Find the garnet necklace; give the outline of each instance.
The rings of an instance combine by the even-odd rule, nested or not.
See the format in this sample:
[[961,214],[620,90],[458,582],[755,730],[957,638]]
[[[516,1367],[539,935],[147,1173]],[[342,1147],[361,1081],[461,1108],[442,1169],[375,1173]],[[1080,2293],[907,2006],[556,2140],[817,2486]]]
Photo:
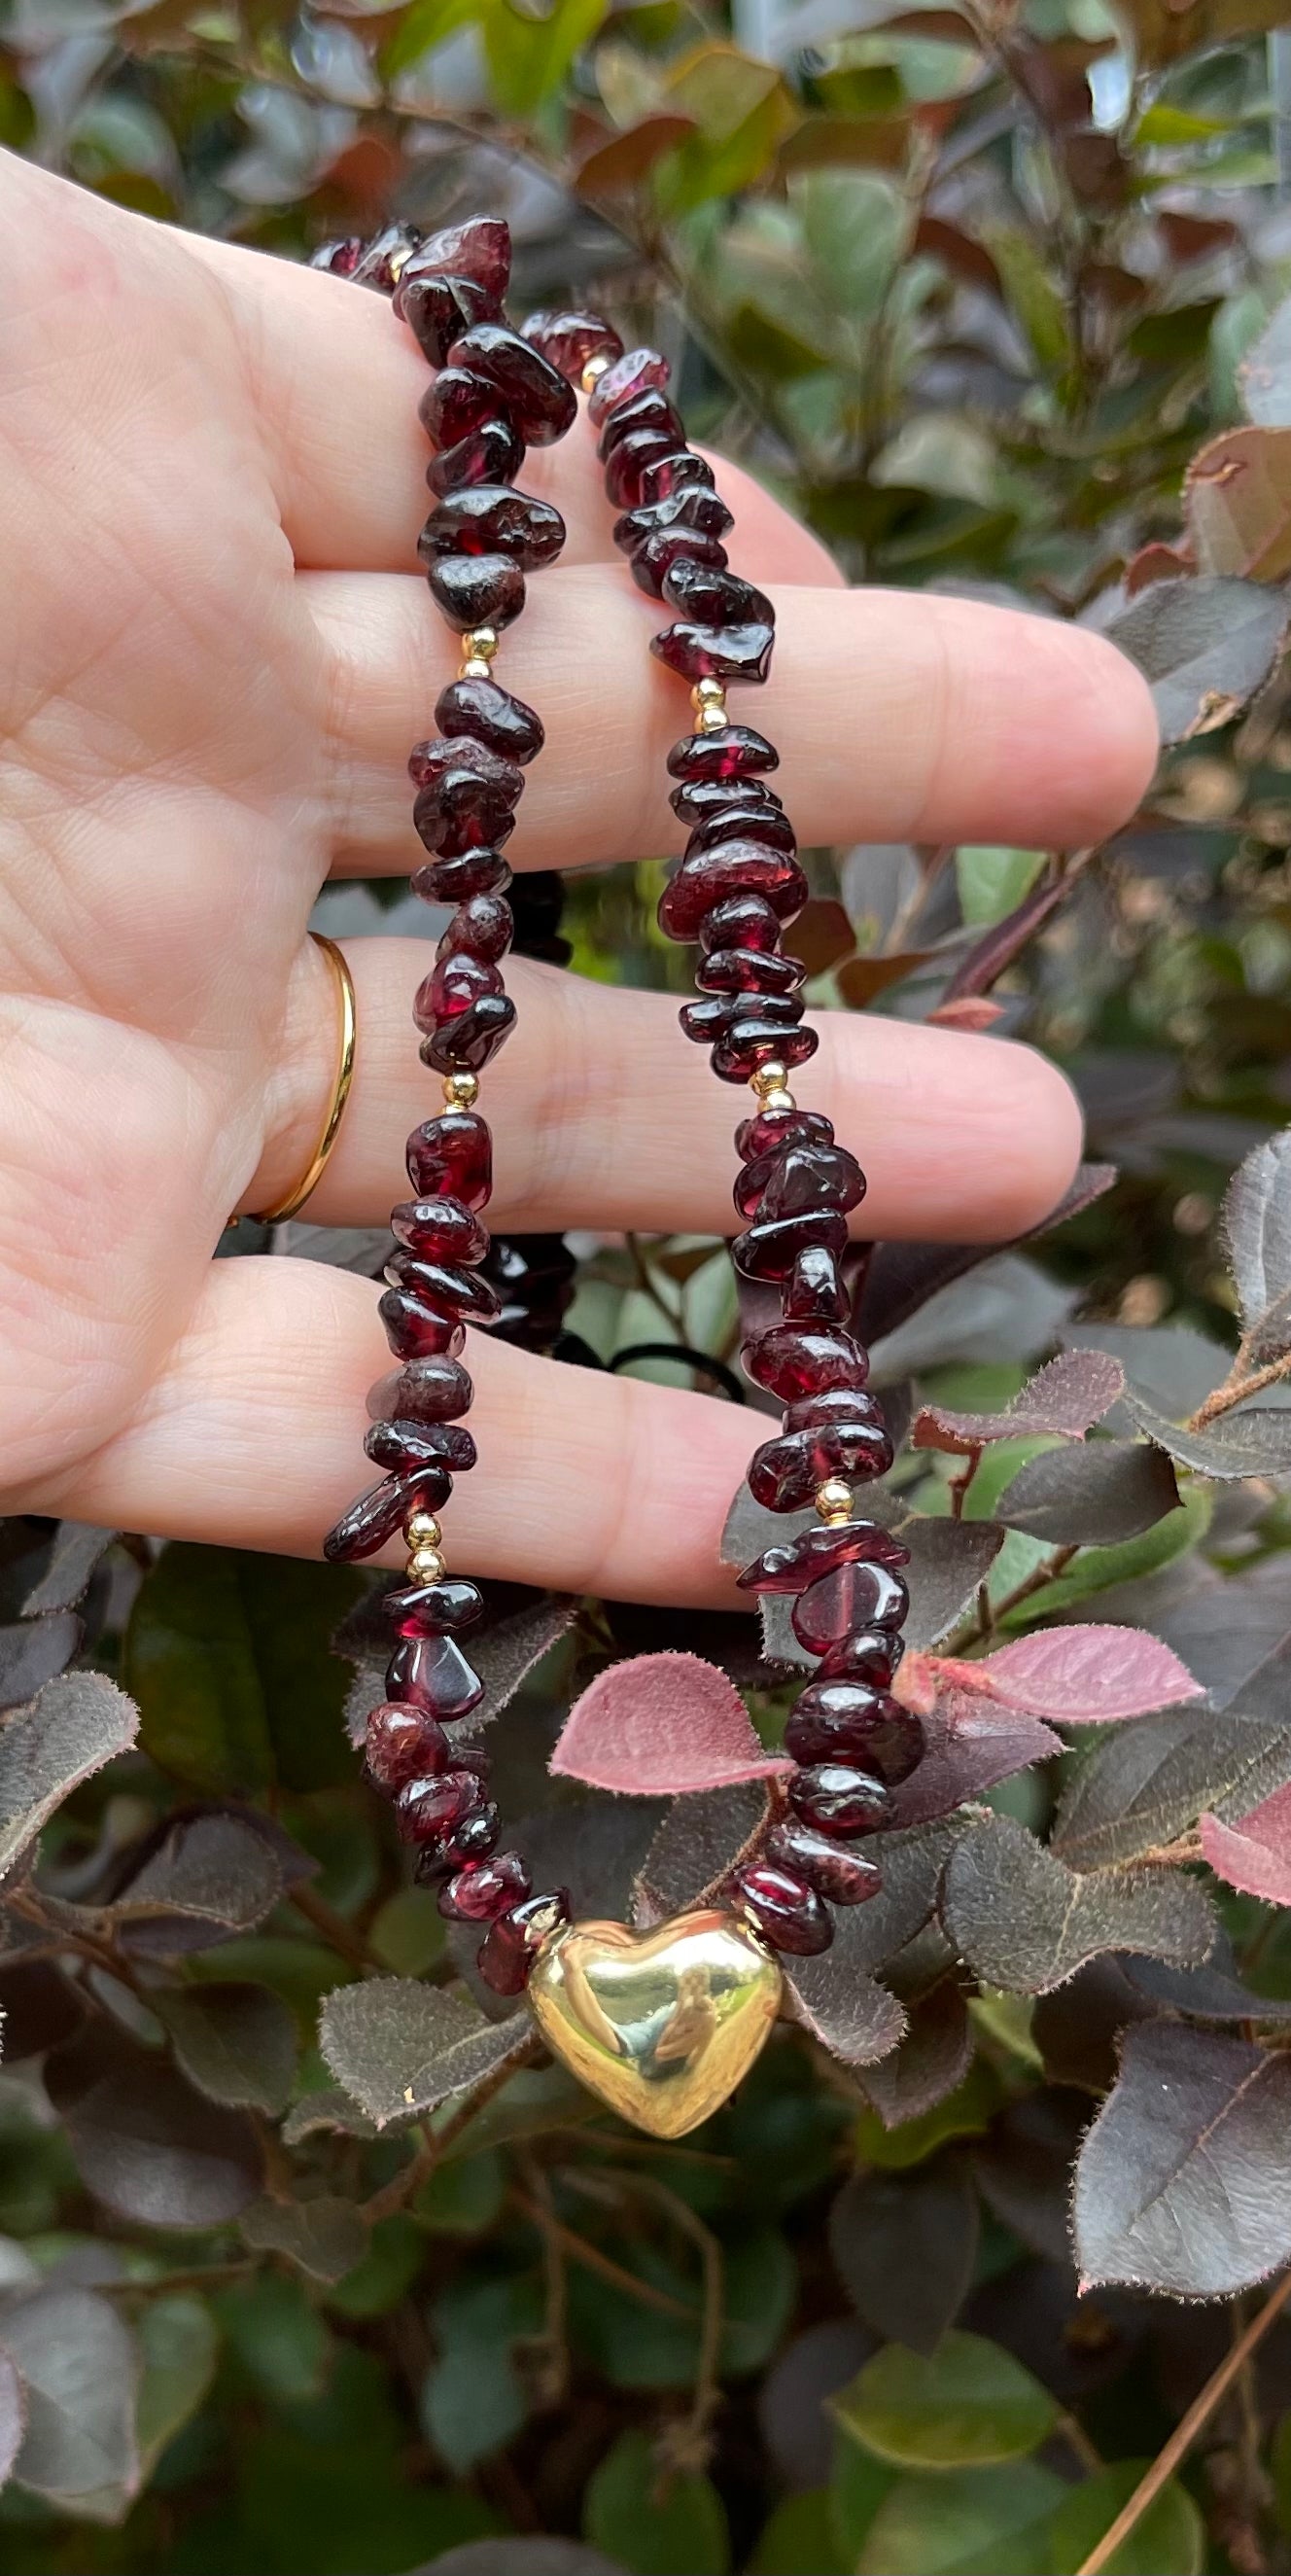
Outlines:
[[[921,1725],[890,1694],[908,1602],[900,1542],[855,1509],[854,1488],[893,1463],[839,1263],[865,1178],[824,1114],[797,1106],[788,1077],[819,1044],[804,1022],[803,963],[782,951],[781,935],[809,894],[790,822],[769,780],[779,756],[762,734],[728,719],[727,688],[766,679],[774,640],[772,603],[727,567],[731,516],[667,397],[668,363],[588,313],[535,314],[515,333],[501,316],[511,254],[505,224],[483,217],[424,240],[406,227],[328,247],[315,263],[387,292],[437,372],[419,409],[436,450],[426,475],[436,501],[418,544],[433,597],[462,642],[463,663],[436,703],[437,738],[413,749],[414,824],[430,855],[410,880],[420,896],[456,907],[413,1006],[424,1062],[443,1078],[444,1106],[407,1140],[412,1198],[396,1206],[381,1314],[398,1366],[372,1390],[366,1452],[386,1473],[328,1536],[330,1558],[363,1558],[401,1531],[410,1550],[405,1581],[384,1597],[394,1636],[383,1701],[367,1719],[366,1760],[447,1919],[481,1926],[479,1973],[498,1995],[528,1994],[547,2044],[617,2112],[659,2136],[683,2135],[724,2101],[765,2041],[781,1997],[775,1952],[817,1953],[833,1939],[831,1906],[861,1903],[881,1884],[870,1846],[923,1750]],[[695,726],[668,754],[672,806],[690,836],[658,909],[667,935],[700,945],[699,999],[681,1010],[686,1035],[709,1045],[718,1077],[751,1087],[755,1105],[736,1133],[737,1270],[780,1291],[781,1320],[745,1345],[746,1373],[785,1405],[782,1432],[755,1451],[747,1477],[756,1500],[785,1513],[814,1505],[815,1522],[762,1555],[738,1577],[744,1591],[792,1596],[794,1635],[820,1662],[789,1715],[784,1747],[795,1763],[757,1851],[735,1867],[716,1901],[648,1930],[573,1919],[567,1889],[536,1892],[522,1853],[504,1846],[484,1753],[453,1738],[483,1694],[460,1637],[483,1613],[477,1586],[447,1572],[438,1513],[477,1451],[461,1420],[472,1400],[463,1325],[491,1323],[499,1301],[484,1277],[492,1140],[478,1106],[479,1078],[515,1025],[499,965],[513,934],[506,855],[528,764],[544,741],[540,718],[492,677],[501,634],[524,608],[525,574],[554,560],[565,534],[558,511],[514,488],[527,446],[558,440],[577,417],[576,383],[587,396],[620,547],[640,588],[676,614],[651,650],[689,685]]]

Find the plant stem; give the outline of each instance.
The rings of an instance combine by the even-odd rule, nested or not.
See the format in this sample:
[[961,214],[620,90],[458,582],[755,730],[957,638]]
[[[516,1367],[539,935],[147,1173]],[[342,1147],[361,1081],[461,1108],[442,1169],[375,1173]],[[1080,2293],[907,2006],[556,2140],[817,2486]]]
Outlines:
[[1291,1372],[1291,1352],[1287,1352],[1248,1376],[1242,1376],[1236,1367],[1229,1379],[1209,1396],[1190,1418],[1186,1428],[1199,1430],[1272,1384],[1284,1381]]
[[289,1892],[291,1903],[306,1919],[330,1948],[367,1973],[379,1965],[362,1940],[345,1918],[305,1882],[292,1886]]
[[553,2215],[544,2212],[523,2190],[513,2185],[511,2199],[541,2232],[546,2229],[568,2255],[611,2285],[648,2306],[692,2324],[699,2322],[699,2312],[635,2275]]
[[1250,2356],[1291,2297],[1291,2271],[1287,2272],[1214,2372],[1103,2537],[1078,2570],[1076,2576],[1102,2576],[1119,2547],[1135,2527],[1187,2453],[1195,2439],[1207,2423]]
[[361,2215],[371,2224],[398,2211],[430,2179],[450,2147],[513,2074],[541,2054],[536,2035],[526,2051],[509,2057],[478,2085],[438,2130],[422,2124],[423,2145],[404,2167],[362,2205]]

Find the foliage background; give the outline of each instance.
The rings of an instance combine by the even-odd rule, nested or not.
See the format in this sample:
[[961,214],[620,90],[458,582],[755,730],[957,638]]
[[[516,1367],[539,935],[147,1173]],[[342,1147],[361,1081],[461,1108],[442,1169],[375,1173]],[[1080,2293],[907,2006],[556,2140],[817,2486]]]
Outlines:
[[[955,1790],[977,1806],[899,1837],[883,1901],[850,1921],[810,2031],[786,2029],[730,2110],[681,2150],[630,2140],[471,2003],[344,1742],[338,1620],[364,1683],[363,1582],[331,1571],[16,1521],[0,1537],[0,1799],[5,2067],[0,2092],[0,2547],[11,2576],[297,2576],[445,2568],[690,2576],[1076,2570],[1291,2256],[1286,2038],[1291,2001],[1291,1731],[1282,1674],[1291,1632],[1288,1171],[1276,1137],[1291,1099],[1291,721],[1280,666],[1291,558],[1291,69],[1275,0],[1050,0],[894,9],[891,0],[746,0],[743,7],[418,0],[403,8],[13,0],[0,20],[0,139],[147,213],[301,256],[328,233],[497,205],[514,223],[521,304],[590,297],[672,354],[691,431],[746,458],[864,579],[951,585],[1108,626],[1152,674],[1173,749],[1144,814],[1101,851],[820,851],[804,930],[820,1003],[1024,1029],[1071,1072],[1105,1163],[1053,1240],[981,1261],[879,1256],[865,1294],[893,1408],[922,1422],[892,1484],[931,1524],[925,1641],[979,1649],[1092,1616],[1164,1639],[1211,1695],[1085,1738],[1081,1770],[1015,1710]],[[553,1798],[543,1762],[571,1695],[612,1657],[681,1646],[725,1665],[772,1742],[784,1702],[738,1621],[675,1618],[503,1598],[487,1652],[504,1789],[555,1857],[576,1837],[584,1899],[619,1905],[657,1827],[651,1877],[686,1893],[698,1808]],[[1291,2329],[1277,2325],[1209,2405],[1198,2443],[1110,2564],[1155,2575],[1291,2566]],[[721,1246],[583,1244],[574,1326],[599,1356],[661,1337],[730,1355],[739,1325]],[[685,966],[656,936],[656,866],[580,881],[566,916],[579,972],[682,990]],[[1061,1346],[1110,1353],[1130,1384],[1062,1428],[1053,1385],[1005,1422],[1030,1368]],[[322,927],[427,929],[424,911],[381,886],[329,892]],[[376,1242],[294,1227],[291,1249],[376,1270]],[[1067,2215],[1073,2155],[1109,2095],[1079,2168],[1080,2297]],[[1228,1264],[1216,1220],[1227,1175],[1243,1160]]]

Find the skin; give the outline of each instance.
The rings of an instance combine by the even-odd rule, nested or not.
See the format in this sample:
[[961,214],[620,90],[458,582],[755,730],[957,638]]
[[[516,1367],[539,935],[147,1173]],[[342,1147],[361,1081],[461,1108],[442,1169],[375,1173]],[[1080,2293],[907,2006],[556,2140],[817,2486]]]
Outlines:
[[[405,763],[458,652],[414,569],[427,449],[415,415],[425,363],[382,299],[304,269],[160,228],[0,154],[0,551],[7,603],[0,668],[0,1506],[305,1555],[363,1482],[364,1390],[389,1364],[371,1282],[289,1258],[210,1259],[228,1212],[272,1204],[309,1162],[335,1073],[335,993],[306,923],[328,875],[406,873],[418,859]],[[1154,768],[1156,729],[1142,681],[1097,635],[977,604],[844,588],[824,551],[737,468],[722,469],[738,532],[737,568],[775,595],[780,641],[755,717],[782,749],[782,790],[804,843],[915,840],[1076,846],[1102,837],[1132,811]],[[679,1604],[728,1600],[716,1546],[727,1503],[764,1424],[703,1397],[579,1373],[471,1337],[480,1467],[455,1493],[445,1530],[455,1568]],[[497,1147],[496,1226],[730,1230],[733,1125],[743,1101],[678,1034],[673,1000],[589,985],[518,960],[508,971],[521,1025],[483,1086]],[[688,716],[684,691],[647,653],[657,616],[613,553],[585,418],[564,444],[529,458],[524,480],[566,513],[570,541],[504,645],[499,675],[540,710],[548,731],[511,848],[517,867],[604,865],[679,847],[662,761]],[[796,1090],[828,1109],[868,1169],[867,1232],[994,1242],[1038,1222],[1059,1199],[1079,1158],[1079,1112],[1059,1074],[1024,1046],[838,1013]],[[357,1075],[338,1145],[308,1213],[321,1224],[379,1224],[404,1189],[403,1136],[436,1106],[409,1020],[425,944],[373,938],[350,946],[360,1016]]]

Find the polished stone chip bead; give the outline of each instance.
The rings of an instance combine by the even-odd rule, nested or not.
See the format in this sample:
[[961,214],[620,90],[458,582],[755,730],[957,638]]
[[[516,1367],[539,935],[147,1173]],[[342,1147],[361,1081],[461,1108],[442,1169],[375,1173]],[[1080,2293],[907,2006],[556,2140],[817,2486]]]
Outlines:
[[450,347],[476,323],[497,318],[497,300],[466,277],[456,276],[429,276],[400,281],[394,295],[394,310],[412,332],[423,354],[434,367],[442,366]]
[[777,1951],[795,1955],[816,1955],[829,1948],[833,1938],[833,1925],[821,1898],[805,1877],[789,1868],[761,1859],[736,1870],[731,1883],[732,1892],[767,1944]]
[[603,355],[615,360],[622,355],[623,344],[617,332],[598,315],[578,310],[542,310],[529,315],[521,326],[521,334],[568,380],[577,386],[590,359]]
[[784,814],[781,798],[763,779],[751,777],[746,779],[714,779],[683,782],[670,791],[669,802],[674,813],[690,830],[711,817],[738,811]]
[[571,1919],[569,1890],[561,1889],[527,1898],[493,1922],[477,1957],[480,1974],[493,1991],[506,1997],[523,1993],[538,1951],[549,1934]]
[[760,1110],[737,1127],[735,1138],[736,1150],[744,1163],[751,1166],[784,1149],[788,1144],[811,1140],[830,1145],[834,1140],[834,1128],[829,1118],[822,1112],[798,1107],[792,1110]]
[[[742,1122],[737,1134],[737,1151],[740,1137],[762,1149],[748,1153],[734,1183],[734,1203],[741,1214],[750,1217],[761,1212],[764,1195],[774,1175],[781,1171],[789,1155],[806,1150],[819,1154],[832,1150],[832,1137],[815,1136],[805,1122],[818,1114],[798,1109],[782,1112],[760,1113],[757,1118]],[[774,1211],[777,1215],[802,1212],[800,1208],[787,1209],[782,1206]],[[813,1202],[807,1196],[802,1205],[809,1208]]]
[[462,1202],[449,1195],[433,1195],[398,1203],[391,1212],[391,1229],[396,1239],[420,1258],[461,1261],[471,1266],[482,1260],[489,1249],[489,1235],[475,1214]]
[[351,279],[362,256],[364,247],[363,237],[356,235],[328,241],[318,246],[310,255],[307,265],[311,268]]
[[401,1248],[387,1262],[385,1275],[391,1286],[405,1288],[434,1311],[445,1312],[456,1319],[468,1315],[473,1322],[490,1325],[496,1318],[498,1303],[496,1293],[478,1271],[444,1262],[420,1260]]
[[430,592],[448,625],[462,634],[484,625],[502,629],[514,622],[523,610],[526,593],[524,572],[510,554],[492,553],[456,554],[434,559],[427,568],[426,578]]
[[847,1243],[846,1218],[836,1210],[825,1208],[772,1221],[760,1216],[748,1230],[735,1238],[731,1253],[737,1269],[748,1279],[779,1281],[787,1276],[800,1252],[810,1246],[823,1245],[837,1255]]
[[481,215],[425,236],[409,254],[400,273],[400,288],[419,276],[458,276],[466,278],[500,304],[508,289],[511,263],[511,239],[505,219]]
[[760,1446],[749,1464],[747,1481],[756,1500],[775,1511],[793,1511],[809,1505],[818,1486],[832,1476],[858,1482],[886,1475],[893,1462],[893,1447],[886,1430],[861,1421],[784,1434]]
[[385,1682],[388,1698],[424,1707],[440,1722],[461,1718],[480,1703],[484,1686],[460,1645],[450,1633],[401,1636],[393,1647],[386,1669]]
[[516,1024],[516,1003],[504,993],[484,994],[468,1010],[445,1022],[423,1040],[419,1051],[423,1062],[440,1073],[467,1070],[480,1072],[500,1050]]
[[392,1351],[402,1360],[416,1360],[439,1355],[450,1356],[460,1352],[464,1346],[464,1330],[456,1316],[426,1308],[419,1299],[403,1289],[386,1290],[378,1302],[378,1311]]
[[[460,1819],[442,1846],[444,1859],[450,1872],[480,1861],[493,1852],[501,1838],[502,1822],[500,1807],[490,1799]],[[464,1751],[459,1758],[465,1767],[468,1756]]]
[[766,1175],[760,1210],[760,1219],[786,1219],[824,1207],[845,1213],[857,1208],[865,1194],[865,1180],[856,1158],[843,1146],[800,1137],[790,1141],[779,1155],[771,1158],[772,1168]]
[[683,490],[704,486],[711,488],[715,485],[714,469],[708,460],[683,447],[646,467],[642,476],[643,501],[647,504],[672,497]]
[[614,524],[611,541],[622,551],[631,554],[636,547],[653,536],[685,529],[710,538],[723,539],[734,525],[733,515],[714,490],[698,484],[674,492],[669,498],[640,505],[624,513]]
[[545,731],[537,712],[494,680],[476,677],[456,679],[445,686],[436,701],[434,715],[439,734],[446,738],[471,737],[511,764],[522,766],[530,762],[544,746]]
[[430,1423],[455,1419],[469,1411],[473,1401],[473,1385],[468,1372],[455,1359],[433,1358],[425,1361],[410,1362],[380,1378],[367,1393],[367,1408],[370,1420],[407,1419]]
[[525,785],[521,768],[483,743],[470,739],[440,739],[416,746],[408,761],[409,772],[418,791],[413,810],[413,823],[424,845],[438,857],[461,857],[469,850],[494,851],[515,827],[515,808]]
[[881,1524],[865,1519],[854,1519],[844,1523],[816,1524],[796,1534],[792,1539],[769,1547],[737,1577],[740,1588],[758,1593],[799,1594],[845,1565],[861,1561],[889,1570],[909,1563],[909,1549]]
[[413,1017],[419,1029],[433,1031],[465,1013],[483,998],[496,997],[504,990],[498,966],[461,951],[441,956],[414,996]]
[[828,1656],[833,1646],[862,1629],[900,1629],[909,1609],[909,1592],[898,1573],[882,1563],[857,1562],[843,1566],[809,1585],[795,1602],[790,1619],[796,1638],[811,1652]]
[[803,1064],[817,1051],[820,1042],[818,1032],[808,1025],[780,1033],[774,1023],[756,1015],[760,1006],[750,1005],[750,1015],[733,1024],[724,1039],[715,1046],[711,1059],[712,1070],[718,1078],[732,1083],[746,1083],[763,1063],[779,1059],[790,1069]]
[[752,1381],[788,1403],[837,1387],[864,1388],[868,1379],[868,1356],[853,1336],[837,1328],[779,1324],[743,1346],[742,1365]]
[[430,489],[442,498],[467,487],[480,484],[509,485],[524,462],[525,446],[513,424],[499,411],[488,415],[453,444],[437,452],[427,464],[425,479]]
[[431,1467],[417,1472],[415,1476],[388,1476],[361,1496],[331,1529],[323,1543],[323,1553],[330,1562],[352,1562],[373,1554],[400,1531],[409,1511],[419,1506],[435,1511],[447,1500],[453,1486],[450,1474],[440,1467]]
[[449,1879],[438,1899],[439,1911],[447,1920],[488,1924],[532,1892],[532,1876],[519,1852],[508,1850],[468,1864]]
[[[750,948],[721,949],[705,958],[695,977],[701,991],[717,994],[797,995],[807,971],[802,961],[787,954],[771,953]],[[740,1213],[753,1214],[752,1205]]]
[[437,944],[436,957],[439,963],[455,955],[464,955],[491,967],[506,954],[514,934],[514,914],[510,904],[497,896],[478,896],[468,900],[456,910]]
[[672,452],[684,442],[684,431],[680,416],[660,388],[650,386],[615,407],[601,429],[597,447],[598,458],[605,463],[626,438],[643,430],[668,432]]
[[852,1299],[837,1257],[824,1247],[809,1247],[798,1256],[782,1288],[782,1316],[787,1321],[820,1322],[845,1324],[851,1319]]
[[774,626],[774,608],[764,592],[730,571],[714,571],[683,556],[677,560],[664,581],[663,598],[686,620],[722,629],[753,624]]
[[503,323],[479,323],[455,342],[447,353],[448,367],[482,375],[500,390],[507,406],[528,446],[545,446],[565,435],[577,415],[576,395],[565,379],[534,346]]
[[604,484],[607,500],[619,509],[636,506],[642,496],[642,478],[645,469],[652,463],[660,460],[671,451],[672,441],[666,431],[643,428],[629,432],[614,447],[604,468]]
[[391,223],[361,246],[359,258],[347,272],[354,281],[388,294],[394,291],[402,264],[419,243],[420,235],[416,228],[402,223]]
[[418,402],[418,417],[432,442],[442,452],[452,447],[492,417],[511,418],[510,408],[501,399],[498,386],[490,377],[472,367],[443,367]]
[[[426,902],[455,904],[478,894],[505,892],[513,882],[511,867],[499,849],[483,844],[419,866],[410,877],[410,890]],[[514,826],[514,814],[505,823],[504,838]]]
[[379,1704],[367,1717],[363,1751],[370,1775],[383,1789],[394,1793],[415,1778],[432,1775],[446,1769],[450,1759],[448,1739],[436,1720],[423,1708],[391,1702]]
[[876,1396],[850,1388],[833,1387],[791,1402],[786,1410],[783,1427],[786,1432],[813,1431],[827,1426],[859,1424],[878,1432],[886,1430],[886,1419]]
[[835,1762],[857,1763],[891,1789],[912,1776],[924,1755],[924,1735],[919,1720],[891,1698],[860,1683],[845,1680],[813,1681],[802,1691],[785,1727],[785,1748],[801,1766]]
[[802,909],[809,892],[806,876],[797,861],[788,854],[769,850],[742,839],[684,860],[660,898],[658,917],[661,928],[671,937],[685,941],[694,940],[706,915],[733,893],[749,892],[761,895],[782,923],[791,920]]
[[445,1576],[429,1582],[396,1585],[381,1597],[380,1610],[404,1635],[456,1633],[477,1623],[483,1615],[484,1603],[478,1587],[466,1578]]
[[472,1435],[459,1424],[428,1424],[396,1420],[373,1424],[364,1438],[365,1454],[376,1464],[402,1476],[426,1466],[441,1465],[453,1474],[468,1472],[476,1462],[476,1447]]
[[701,816],[691,827],[684,856],[690,858],[738,838],[793,855],[798,849],[797,835],[787,815],[768,798],[764,801],[742,800]]
[[636,585],[649,597],[661,600],[663,580],[672,564],[684,553],[716,569],[724,567],[728,561],[726,549],[717,537],[701,535],[689,529],[666,529],[658,531],[636,544],[630,557],[630,568]]
[[787,1793],[794,1812],[806,1822],[826,1834],[848,1839],[881,1830],[891,1814],[891,1795],[878,1777],[854,1764],[827,1762],[806,1766],[790,1776]]
[[755,729],[733,724],[713,733],[684,736],[669,751],[666,764],[669,775],[683,782],[723,782],[750,779],[762,773],[774,772],[779,766],[779,754],[773,745]]
[[395,1815],[400,1838],[412,1844],[426,1844],[452,1831],[459,1821],[483,1802],[482,1784],[474,1771],[454,1768],[412,1779],[401,1788],[395,1802]]
[[420,1198],[430,1198],[441,1194],[453,1196],[474,1211],[486,1204],[492,1192],[492,1139],[486,1120],[475,1110],[448,1110],[414,1128],[407,1142],[406,1159],[410,1182]]
[[782,928],[780,917],[763,895],[748,889],[723,898],[700,922],[698,933],[700,945],[706,955],[728,948],[744,948],[772,952],[779,947]]
[[774,626],[768,621],[755,620],[722,628],[707,623],[683,620],[652,637],[650,650],[671,671],[693,683],[710,677],[728,684],[761,684],[767,678],[774,644]]
[[687,1036],[700,1043],[711,1043],[728,1037],[736,1025],[753,1011],[761,1023],[780,1035],[792,1030],[801,1021],[805,1006],[800,996],[792,993],[757,997],[752,1005],[742,991],[717,995],[682,1006],[678,1017]]
[[600,377],[590,393],[588,407],[590,421],[599,428],[616,409],[648,389],[664,390],[670,379],[671,369],[668,361],[660,353],[638,346],[620,356]]
[[882,1875],[878,1864],[862,1853],[853,1851],[790,1814],[770,1831],[762,1848],[766,1860],[773,1866],[787,1870],[803,1878],[818,1894],[836,1905],[847,1906],[864,1902],[881,1891]]
[[[906,1643],[896,1630],[865,1626],[837,1639],[828,1646],[814,1678],[818,1682],[837,1679],[863,1681],[882,1692],[887,1690],[904,1655]],[[831,1583],[844,1584],[849,1570],[845,1569],[840,1575],[829,1579]]]
[[426,522],[418,538],[418,555],[427,568],[458,553],[476,556],[505,553],[527,570],[543,567],[556,559],[565,541],[565,522],[555,506],[505,485],[476,484],[442,500]]

